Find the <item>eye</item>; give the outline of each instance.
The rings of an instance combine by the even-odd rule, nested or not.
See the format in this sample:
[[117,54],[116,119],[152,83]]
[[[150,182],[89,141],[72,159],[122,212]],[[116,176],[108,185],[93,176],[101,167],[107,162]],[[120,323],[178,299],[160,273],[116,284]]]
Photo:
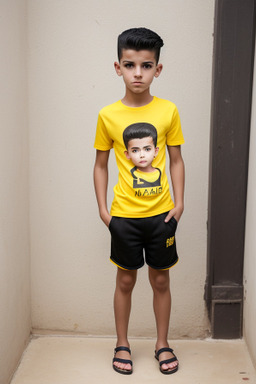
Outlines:
[[133,64],[131,63],[128,63],[124,64],[124,67],[128,69],[132,68],[133,66]]
[[134,149],[133,148],[132,153],[137,153],[139,151],[136,149]]
[[148,146],[145,150],[147,151],[145,152],[150,152],[151,150],[150,146],[149,148]]
[[152,68],[152,64],[149,64],[147,63],[143,65],[143,68],[147,69],[151,69]]

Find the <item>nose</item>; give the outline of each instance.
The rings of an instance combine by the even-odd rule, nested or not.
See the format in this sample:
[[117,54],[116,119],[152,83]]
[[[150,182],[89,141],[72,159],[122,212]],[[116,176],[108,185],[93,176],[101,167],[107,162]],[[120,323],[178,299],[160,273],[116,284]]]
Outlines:
[[140,66],[136,66],[135,69],[135,76],[137,77],[141,77],[141,70]]

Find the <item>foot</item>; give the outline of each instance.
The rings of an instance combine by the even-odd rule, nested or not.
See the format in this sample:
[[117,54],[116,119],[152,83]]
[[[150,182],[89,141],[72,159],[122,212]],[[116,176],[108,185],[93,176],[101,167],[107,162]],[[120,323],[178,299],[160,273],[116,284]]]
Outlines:
[[127,347],[121,346],[116,348],[115,349],[115,353],[113,361],[113,367],[117,372],[125,374],[130,374],[133,372],[132,371],[131,350]]
[[172,349],[168,347],[166,347],[162,348],[156,349],[155,356],[158,361],[159,361],[160,371],[165,374],[170,374],[175,372],[179,369],[178,368],[179,363]]

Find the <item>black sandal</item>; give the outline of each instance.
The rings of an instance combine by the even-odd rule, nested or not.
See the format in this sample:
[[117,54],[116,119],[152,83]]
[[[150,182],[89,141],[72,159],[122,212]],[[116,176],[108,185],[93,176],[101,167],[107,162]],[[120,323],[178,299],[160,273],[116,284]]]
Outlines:
[[162,348],[158,350],[158,352],[155,351],[155,358],[159,361],[159,355],[163,352],[170,352],[172,353],[174,357],[163,361],[159,362],[159,367],[161,373],[166,374],[172,374],[178,371],[178,365],[172,369],[168,370],[165,370],[161,369],[162,365],[165,364],[171,363],[177,361],[178,361],[176,356],[173,351],[173,349],[169,348]]
[[[122,369],[117,367],[113,364],[113,368],[118,373],[127,375],[132,374],[133,370],[133,368],[130,369],[132,370],[128,370]],[[125,364],[130,364],[132,368],[133,364],[131,360],[128,360],[114,357],[113,359],[113,363],[118,362]],[[114,356],[115,356],[117,352],[121,351],[125,351],[130,353],[131,355],[131,350],[127,347],[120,346],[120,347],[115,348],[114,352]]]

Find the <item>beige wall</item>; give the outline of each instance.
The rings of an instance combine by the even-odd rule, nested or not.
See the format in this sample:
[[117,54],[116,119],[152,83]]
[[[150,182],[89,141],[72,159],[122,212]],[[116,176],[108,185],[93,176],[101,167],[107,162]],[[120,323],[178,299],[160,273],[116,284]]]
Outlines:
[[[175,101],[180,111],[186,143],[182,149],[186,165],[186,210],[178,230],[178,243],[180,262],[171,272],[173,303],[170,337],[202,337],[207,334],[208,326],[203,297],[203,292],[206,272],[206,233],[209,135],[210,117],[214,1],[210,0],[132,1],[126,2],[117,0],[103,1],[65,0],[59,1],[41,0],[29,0],[29,109],[30,129],[30,202],[32,269],[32,319],[34,328],[83,332],[87,334],[114,335],[112,300],[115,281],[115,267],[108,261],[110,240],[108,231],[100,221],[93,188],[92,173],[95,153],[93,146],[98,111],[102,107],[115,101],[123,96],[124,89],[122,80],[115,75],[113,65],[116,55],[116,37],[122,30],[135,26],[145,26],[156,30],[165,41],[162,57],[164,71],[152,86],[152,94]],[[134,295],[130,334],[136,336],[155,336],[151,291],[147,278],[147,268],[139,270],[139,279]],[[110,203],[112,196],[112,188],[117,179],[114,158],[112,154],[110,177]]]
[[[244,335],[255,366],[256,366],[256,332],[255,328],[256,308],[256,281],[255,277],[256,265],[256,240],[255,236],[256,220],[256,197],[255,193],[256,189],[256,170],[255,166],[256,162],[256,76],[254,76],[253,91],[253,101],[252,108],[251,129],[250,148],[249,167],[248,191],[247,200],[247,210],[246,227],[245,250],[244,277],[244,287],[245,291],[244,306]],[[256,73],[256,61],[255,59],[254,73]]]
[[1,137],[0,144],[0,384],[7,384],[18,362],[28,340],[31,327],[30,304],[30,272],[28,222],[28,135],[27,112],[26,31],[26,1],[20,0],[0,1],[0,43],[1,49],[0,72],[0,133]]

